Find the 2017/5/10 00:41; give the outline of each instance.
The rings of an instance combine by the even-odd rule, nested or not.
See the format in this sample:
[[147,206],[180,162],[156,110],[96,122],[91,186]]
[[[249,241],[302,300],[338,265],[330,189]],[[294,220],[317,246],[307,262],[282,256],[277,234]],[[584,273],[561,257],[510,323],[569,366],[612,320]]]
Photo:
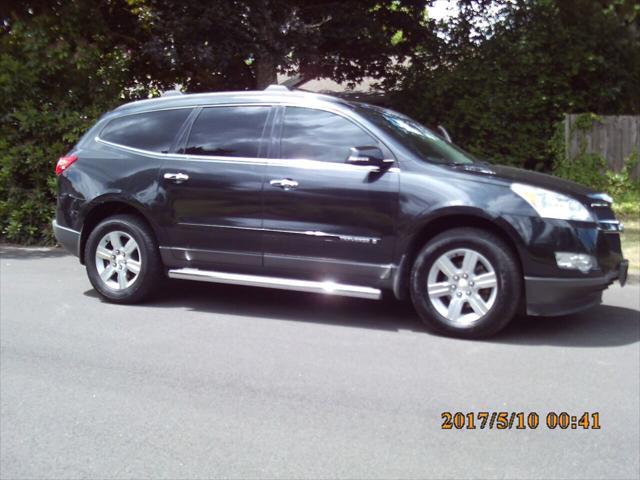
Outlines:
[[[448,412],[442,412],[441,416],[442,420],[441,429],[447,430],[456,429],[460,430],[464,429],[471,430],[479,429],[516,430],[537,429],[540,424],[540,415],[536,412],[492,412],[485,411],[476,413]],[[545,426],[550,429],[571,429],[575,430],[579,428],[586,430],[590,429],[597,430],[601,429],[599,412],[590,413],[586,411],[579,415],[572,415],[566,412],[548,412],[546,416]]]

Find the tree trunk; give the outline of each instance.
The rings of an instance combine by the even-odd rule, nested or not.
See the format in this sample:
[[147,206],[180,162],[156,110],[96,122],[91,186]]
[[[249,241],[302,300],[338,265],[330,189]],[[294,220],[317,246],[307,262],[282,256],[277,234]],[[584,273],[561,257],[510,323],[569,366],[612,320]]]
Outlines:
[[268,56],[261,56],[256,59],[255,66],[255,70],[256,88],[259,90],[263,90],[268,86],[277,83],[277,76],[276,63]]

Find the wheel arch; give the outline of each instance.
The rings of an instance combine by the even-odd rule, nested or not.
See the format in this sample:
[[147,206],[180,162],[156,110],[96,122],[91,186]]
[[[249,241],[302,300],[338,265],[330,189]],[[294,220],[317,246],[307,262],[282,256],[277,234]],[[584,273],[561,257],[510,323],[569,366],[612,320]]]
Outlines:
[[418,223],[406,240],[398,265],[393,283],[393,290],[395,297],[401,300],[407,298],[410,273],[416,257],[423,246],[438,234],[454,228],[467,227],[482,229],[490,232],[498,236],[506,243],[517,262],[522,274],[523,266],[522,257],[519,246],[520,242],[519,235],[506,221],[490,217],[482,211],[466,210],[443,212],[429,217]]
[[81,264],[85,264],[84,252],[87,240],[93,229],[105,219],[112,216],[120,214],[127,214],[136,216],[146,223],[155,238],[157,243],[158,238],[157,231],[153,223],[143,212],[141,208],[131,203],[118,199],[118,200],[106,198],[94,203],[88,208],[84,214],[81,232],[79,248],[79,259]]

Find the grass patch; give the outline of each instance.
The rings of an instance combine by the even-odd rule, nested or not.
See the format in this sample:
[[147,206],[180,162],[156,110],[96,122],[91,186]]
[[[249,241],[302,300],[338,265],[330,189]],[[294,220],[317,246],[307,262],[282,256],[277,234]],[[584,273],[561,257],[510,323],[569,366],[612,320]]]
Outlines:
[[638,221],[638,217],[640,217],[640,188],[636,184],[635,186],[614,197],[613,209],[617,216],[627,218],[631,221]]
[[640,218],[636,215],[633,216],[625,216],[621,217],[621,220],[624,224],[625,229],[621,236],[622,250],[625,258],[629,260],[631,270],[640,271]]

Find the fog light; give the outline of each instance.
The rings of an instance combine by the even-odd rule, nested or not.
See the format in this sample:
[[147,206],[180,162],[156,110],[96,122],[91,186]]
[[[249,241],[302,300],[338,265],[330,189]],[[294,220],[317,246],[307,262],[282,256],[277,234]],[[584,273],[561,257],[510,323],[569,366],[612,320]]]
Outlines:
[[596,267],[596,261],[594,257],[590,255],[570,252],[556,252],[555,255],[556,261],[559,268],[566,269],[578,270],[583,273],[587,273],[592,269]]

